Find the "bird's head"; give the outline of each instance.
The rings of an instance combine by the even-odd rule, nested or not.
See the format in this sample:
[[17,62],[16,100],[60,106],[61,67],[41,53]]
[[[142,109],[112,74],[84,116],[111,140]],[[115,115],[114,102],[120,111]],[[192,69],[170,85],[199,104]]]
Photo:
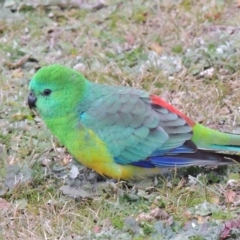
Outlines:
[[60,117],[64,116],[68,114],[76,108],[78,103],[80,103],[86,89],[87,81],[80,73],[76,71],[66,67],[59,65],[51,65],[46,67],[41,68],[33,77],[30,82],[29,87],[28,104],[30,108],[35,108],[42,118],[45,119],[53,117]]

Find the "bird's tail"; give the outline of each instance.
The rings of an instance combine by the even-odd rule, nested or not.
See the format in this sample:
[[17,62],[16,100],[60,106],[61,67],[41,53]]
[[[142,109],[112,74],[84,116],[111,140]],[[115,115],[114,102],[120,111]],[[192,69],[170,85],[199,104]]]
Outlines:
[[[237,155],[237,152],[240,152],[240,135],[225,133],[210,129],[199,124],[195,124],[193,128],[193,138],[191,139],[197,147],[197,151],[189,153],[177,153],[179,154],[170,153],[163,156],[153,156],[149,159],[152,164],[157,167],[186,167],[196,165],[227,165],[236,163],[240,164],[240,155]],[[223,153],[221,152],[235,152],[235,154]]]
[[231,151],[240,152],[240,135],[227,133],[220,132],[206,127],[200,124],[196,124],[193,128],[193,137],[191,140],[195,143],[199,150],[200,149],[210,150],[221,151]]
[[182,153],[174,155],[154,156],[149,158],[150,163],[154,165],[156,167],[162,167],[160,168],[168,167],[166,168],[175,167],[186,167],[199,165],[210,166],[225,165],[236,164],[240,164],[240,156],[238,155],[234,155],[209,151],[207,150],[198,150],[194,153]]

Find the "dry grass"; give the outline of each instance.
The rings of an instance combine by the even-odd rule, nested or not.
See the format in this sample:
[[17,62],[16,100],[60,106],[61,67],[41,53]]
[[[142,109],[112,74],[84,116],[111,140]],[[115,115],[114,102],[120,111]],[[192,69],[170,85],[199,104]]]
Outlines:
[[[166,211],[168,223],[173,216],[176,232],[181,230],[184,224],[196,219],[199,224],[239,218],[238,205],[233,205],[240,201],[239,167],[211,171],[195,168],[174,173],[168,178],[158,178],[142,183],[107,183],[106,190],[93,197],[75,200],[62,194],[59,189],[64,183],[63,179],[58,180],[52,172],[52,165],[44,167],[34,162],[49,161],[53,163],[68,157],[40,120],[26,106],[27,89],[30,78],[40,66],[55,63],[59,63],[79,69],[89,80],[103,83],[127,85],[144,89],[160,95],[197,121],[213,128],[233,132],[240,132],[240,116],[239,111],[240,93],[239,69],[240,63],[240,31],[238,24],[240,20],[239,9],[234,1],[196,1],[193,5],[192,1],[139,1],[107,1],[106,6],[97,10],[90,4],[81,4],[80,8],[62,4],[62,1],[33,1],[17,1],[6,1],[4,7],[0,8],[0,168],[3,198],[0,202],[0,231],[3,239],[114,239],[174,239],[160,236],[159,230],[154,224],[163,218],[156,216],[149,220],[146,216],[150,211],[159,207]],[[18,173],[13,174],[7,170],[9,165],[20,166],[20,170],[27,169],[26,165],[33,169],[32,178],[6,192],[4,182],[8,174],[12,174],[12,184]],[[194,206],[201,204],[206,200],[218,209],[210,209],[210,214],[202,216],[195,212]],[[150,60],[155,53],[159,61],[164,55],[171,60],[161,62],[158,67]],[[196,176],[202,172],[206,173],[194,184],[189,183],[188,174]],[[236,195],[232,201],[227,202],[225,197],[232,190]],[[231,187],[227,186],[228,179],[236,178],[236,183]],[[140,220],[138,218],[143,212],[146,217]],[[154,238],[157,231],[159,238]],[[191,239],[202,239],[196,236]],[[177,65],[171,65],[175,60]],[[210,73],[203,72],[210,69]]]

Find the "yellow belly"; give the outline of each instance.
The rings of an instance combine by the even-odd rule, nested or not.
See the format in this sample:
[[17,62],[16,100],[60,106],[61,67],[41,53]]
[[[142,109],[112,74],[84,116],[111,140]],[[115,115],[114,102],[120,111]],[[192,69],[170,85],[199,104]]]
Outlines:
[[125,165],[117,164],[114,160],[112,156],[109,152],[105,144],[93,131],[88,129],[84,134],[78,132],[78,137],[72,139],[78,139],[70,142],[65,140],[65,145],[69,151],[74,157],[77,160],[84,165],[94,170],[100,174],[106,176],[117,179],[124,179],[126,180],[134,178],[139,178],[157,174],[159,174],[159,168],[143,168],[131,165]]
[[[144,168],[131,165],[122,165],[115,163],[112,163],[108,164],[100,164],[92,166],[87,166],[93,169],[100,174],[106,176],[116,179],[120,179],[129,180],[135,178],[142,178],[153,175],[159,174],[160,170],[159,168]],[[99,163],[101,162],[100,160]]]

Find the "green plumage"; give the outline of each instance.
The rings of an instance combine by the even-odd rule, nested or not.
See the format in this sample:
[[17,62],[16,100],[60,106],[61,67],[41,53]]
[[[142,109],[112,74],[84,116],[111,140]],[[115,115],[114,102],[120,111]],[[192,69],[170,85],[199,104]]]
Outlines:
[[202,164],[212,165],[217,164],[227,164],[231,162],[230,157],[239,161],[239,157],[202,150],[205,149],[219,151],[240,151],[240,136],[222,133],[197,124],[172,106],[165,102],[161,98],[152,95],[142,90],[119,86],[111,86],[92,83],[77,71],[58,65],[52,65],[40,69],[34,76],[30,83],[29,106],[35,107],[52,133],[63,143],[74,157],[85,165],[94,169],[100,173],[117,178],[129,178],[139,175],[149,175],[157,172],[156,167],[164,167],[187,166]]
[[205,149],[223,151],[239,151],[240,153],[240,135],[235,135],[233,134],[220,132],[203,126],[204,125],[196,124],[193,129],[194,134],[193,135],[192,140],[197,144],[198,148]]

